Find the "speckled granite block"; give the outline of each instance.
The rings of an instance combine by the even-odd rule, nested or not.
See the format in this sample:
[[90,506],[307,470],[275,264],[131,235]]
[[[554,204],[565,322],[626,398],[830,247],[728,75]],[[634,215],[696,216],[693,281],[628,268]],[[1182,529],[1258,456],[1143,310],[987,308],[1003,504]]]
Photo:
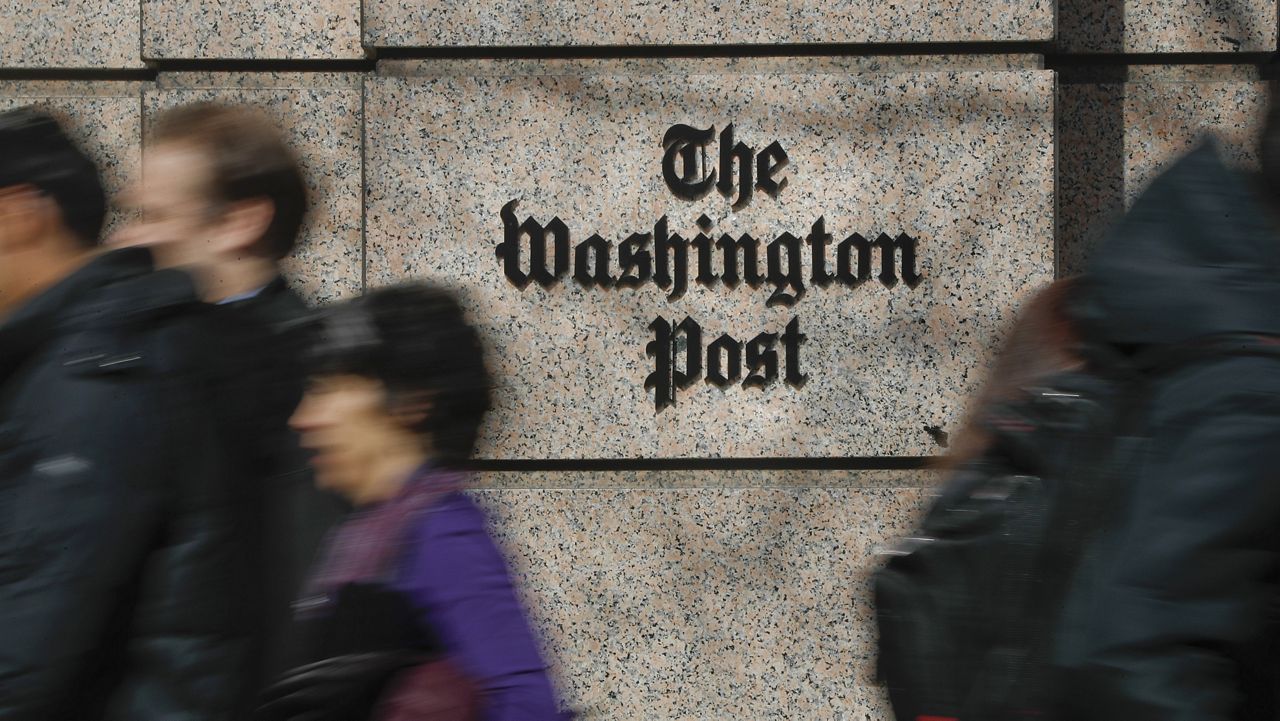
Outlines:
[[874,643],[869,574],[878,562],[874,552],[911,530],[922,508],[925,492],[919,489],[573,490],[569,491],[510,490],[473,492],[488,512],[545,648],[561,693],[570,706],[601,719],[835,719],[889,721],[870,682]]
[[1071,52],[1100,53],[1236,52],[1271,52],[1277,49],[1277,8],[1275,0],[1192,1],[1182,0],[1060,0],[1058,10],[1058,46]]
[[[502,458],[922,455],[937,453],[936,431],[950,427],[981,376],[990,345],[1015,303],[1053,274],[1053,79],[1048,71],[923,73],[883,76],[733,75],[453,77],[367,80],[366,110],[368,279],[372,286],[420,275],[462,286],[489,343],[498,390],[480,456]],[[771,289],[696,284],[697,252],[692,252],[689,291],[676,300],[650,282],[636,288],[586,288],[570,278],[547,289],[535,283],[522,290],[507,279],[494,249],[504,238],[503,206],[516,199],[512,219],[563,220],[575,246],[594,232],[616,245],[668,218],[670,232],[693,238],[704,213],[719,234],[759,238],[762,274],[766,243],[787,232],[803,238],[819,216],[835,239],[828,251],[828,270],[835,271],[835,246],[854,234],[917,237],[919,283],[810,286],[795,308],[767,304]],[[645,354],[656,318],[678,324],[688,315],[702,327],[707,345],[725,332],[744,342],[763,332],[781,334],[793,317],[807,340],[799,354],[807,381],[799,389],[777,381],[762,390],[733,384],[723,391],[698,380],[661,413],[644,381],[657,365]],[[758,192],[738,211],[717,191],[693,202],[677,198],[662,180],[663,134],[679,122],[720,131],[735,122],[736,139],[761,151],[776,140],[790,157],[777,198]]]
[[1068,84],[1060,85],[1059,172],[1059,273],[1065,276],[1083,271],[1087,265],[1088,253],[1153,178],[1208,133],[1218,138],[1226,159],[1242,167],[1256,167],[1256,142],[1266,104],[1266,83],[1244,80],[1188,79],[1184,72],[1174,70],[1166,80],[1157,69],[1148,69],[1128,83]]
[[364,43],[369,46],[526,46],[673,45],[926,42],[947,41],[1048,41],[1054,36],[1054,3],[1049,0],[954,0],[943,5],[922,0],[900,0],[894,4],[861,0],[763,0],[755,3],[629,1],[617,5],[593,0],[556,0],[529,4],[507,0],[364,0]]
[[360,0],[206,0],[202,2],[183,0],[142,0],[142,55],[148,59],[358,59],[364,57],[360,34]]
[[144,66],[139,53],[139,6],[137,2],[105,2],[101,0],[62,0],[56,3],[25,0],[0,0],[0,68],[138,68]]
[[252,71],[248,72],[164,72],[158,73],[155,83],[158,88],[285,89],[331,89],[338,88],[361,89],[365,73],[355,72],[293,72]]
[[140,99],[140,94],[144,89],[153,87],[152,83],[144,81],[109,81],[105,82],[88,80],[0,80],[0,95],[20,97],[111,97]]
[[148,119],[164,108],[197,101],[246,103],[260,108],[277,122],[301,160],[310,193],[311,210],[296,251],[284,267],[294,286],[309,302],[322,303],[358,294],[362,288],[361,141],[361,99],[359,91],[352,88],[268,89],[239,88],[159,89],[145,94],[145,103]]
[[[122,190],[138,166],[140,158],[141,120],[140,93],[135,85],[132,93],[107,95],[101,87],[95,95],[79,84],[61,83],[0,83],[0,112],[27,105],[36,105],[54,113],[98,165],[104,186],[110,198]],[[110,208],[104,229],[104,237],[118,227],[122,219],[114,209]]]

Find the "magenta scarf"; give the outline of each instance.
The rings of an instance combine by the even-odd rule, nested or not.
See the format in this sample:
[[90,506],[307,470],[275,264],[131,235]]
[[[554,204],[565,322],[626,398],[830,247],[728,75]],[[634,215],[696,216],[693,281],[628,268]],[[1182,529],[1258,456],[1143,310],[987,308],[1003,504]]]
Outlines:
[[464,475],[427,464],[415,471],[396,497],[388,501],[355,511],[332,533],[315,571],[306,586],[306,598],[326,597],[334,590],[349,583],[391,580],[389,575],[395,573],[394,561],[402,557],[406,546],[412,541],[409,532],[415,521],[432,508],[439,500],[463,487]]

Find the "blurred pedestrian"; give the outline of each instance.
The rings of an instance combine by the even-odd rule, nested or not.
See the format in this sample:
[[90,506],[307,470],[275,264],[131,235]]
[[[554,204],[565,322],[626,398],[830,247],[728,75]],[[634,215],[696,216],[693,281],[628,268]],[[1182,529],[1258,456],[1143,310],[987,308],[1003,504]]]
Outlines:
[[1127,403],[1105,354],[1085,346],[1071,311],[1079,284],[1064,278],[1040,290],[1022,307],[979,395],[974,399],[941,467],[945,475],[939,495],[913,535],[886,553],[886,564],[874,575],[879,632],[878,668],[898,719],[982,719],[986,721],[1050,720],[1057,701],[1051,651],[1059,628],[1058,614],[1077,565],[1081,540],[1099,514],[1092,506],[1108,485],[1114,434]]
[[478,338],[451,294],[422,283],[375,291],[327,311],[320,327],[309,387],[291,422],[314,457],[317,483],[343,494],[358,508],[332,538],[298,607],[299,663],[307,663],[275,688],[259,717],[273,719],[365,718],[373,708],[378,719],[483,719],[487,721],[534,721],[560,718],[546,670],[499,551],[487,532],[483,514],[462,490],[466,480],[457,467],[473,453],[482,420],[490,404],[490,383]]
[[1144,362],[1147,404],[1133,435],[1147,439],[1125,478],[1124,493],[1115,503],[1116,522],[1100,539],[1072,596],[1064,624],[1061,655],[1072,718],[1093,721],[1280,719],[1280,624],[1280,324],[1280,113],[1274,88],[1263,141],[1261,176],[1227,167],[1212,140],[1204,142],[1156,179],[1094,253],[1076,311],[1084,331],[1094,342]]
[[248,557],[259,575],[256,583],[241,589],[259,611],[252,672],[260,687],[285,669],[283,637],[290,623],[292,604],[325,532],[341,518],[346,508],[335,495],[318,491],[287,419],[300,399],[305,375],[299,361],[303,346],[303,323],[311,312],[287,282],[280,263],[294,251],[307,212],[307,192],[298,160],[270,121],[251,108],[203,102],[175,107],[157,115],[144,152],[141,175],[125,196],[139,214],[115,239],[119,244],[151,247],[161,265],[186,269],[196,278],[205,301],[215,306],[206,320],[206,343],[219,371],[212,383],[213,413],[232,453],[230,458],[252,512],[242,528],[255,549]]
[[107,205],[96,168],[48,114],[27,107],[0,115],[0,719],[17,721],[91,719],[226,719],[238,694],[245,660],[244,607],[236,597],[244,581],[236,504],[221,464],[223,453],[206,418],[197,372],[201,360],[189,323],[201,313],[189,276],[175,272],[153,272],[151,256],[144,248],[102,252],[97,247]]

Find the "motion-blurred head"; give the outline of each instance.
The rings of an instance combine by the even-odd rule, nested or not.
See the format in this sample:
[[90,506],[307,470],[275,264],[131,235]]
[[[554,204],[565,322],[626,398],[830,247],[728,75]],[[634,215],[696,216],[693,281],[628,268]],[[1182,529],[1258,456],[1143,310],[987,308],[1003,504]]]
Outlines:
[[67,135],[57,120],[47,113],[29,106],[0,114],[0,317],[64,276],[91,256],[98,242],[106,212],[106,199],[96,166]]
[[115,239],[119,244],[151,246],[159,265],[194,270],[207,300],[217,300],[265,285],[277,272],[276,263],[293,252],[307,207],[306,189],[297,159],[272,123],[251,109],[202,102],[171,109],[158,118],[143,155],[142,172],[126,194],[125,201],[137,211],[137,218]]
[[318,325],[316,343],[310,355],[311,379],[306,393],[290,423],[301,435],[302,446],[313,452],[317,482],[360,505],[393,497],[412,471],[427,461],[448,466],[471,457],[483,417],[490,405],[490,383],[478,334],[467,322],[456,299],[447,291],[421,282],[372,291],[363,297],[329,308]]

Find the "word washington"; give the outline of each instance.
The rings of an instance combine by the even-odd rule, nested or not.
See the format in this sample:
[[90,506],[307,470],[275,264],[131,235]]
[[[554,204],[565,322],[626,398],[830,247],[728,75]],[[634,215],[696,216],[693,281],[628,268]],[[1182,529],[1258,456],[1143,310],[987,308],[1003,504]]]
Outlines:
[[[570,228],[557,216],[544,225],[531,216],[521,221],[514,213],[519,200],[512,200],[500,209],[505,234],[495,250],[508,280],[523,290],[531,281],[546,289],[555,286],[567,276],[586,288],[636,288],[648,282],[668,292],[668,299],[677,299],[687,292],[691,276],[701,285],[733,288],[742,283],[755,289],[767,284],[773,288],[765,306],[792,306],[806,294],[806,283],[821,287],[837,283],[851,288],[873,278],[873,256],[878,253],[878,281],[891,288],[900,281],[913,288],[922,280],[916,268],[916,239],[902,232],[893,238],[881,232],[873,241],[857,233],[847,236],[828,253],[834,237],[825,229],[825,217],[816,219],[803,239],[786,231],[764,245],[747,233],[735,237],[725,233],[713,240],[713,222],[704,214],[696,220],[699,232],[688,238],[670,231],[666,215],[655,222],[652,232],[633,233],[617,245],[595,233],[573,246]],[[834,255],[834,268],[827,260]]]

